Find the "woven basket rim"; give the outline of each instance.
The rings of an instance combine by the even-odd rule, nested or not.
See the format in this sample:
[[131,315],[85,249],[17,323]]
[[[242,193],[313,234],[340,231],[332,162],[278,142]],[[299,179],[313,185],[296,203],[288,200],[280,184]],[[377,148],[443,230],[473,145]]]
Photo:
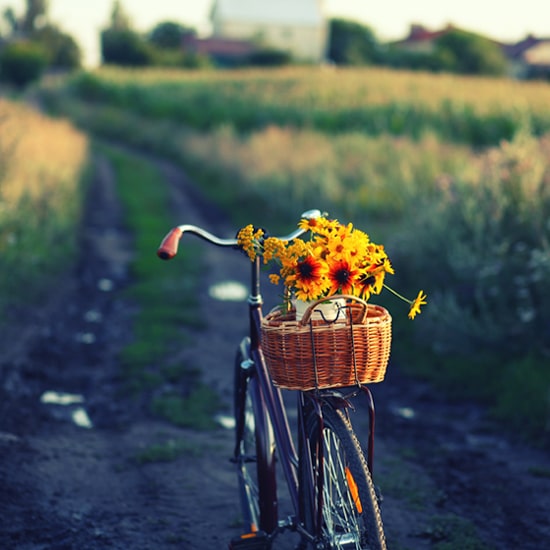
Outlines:
[[[295,318],[295,309],[292,309],[288,312],[283,312],[281,306],[275,306],[268,314],[262,318],[261,322],[262,328],[274,327],[278,327],[282,324],[299,328],[307,328],[310,322],[297,321]],[[362,301],[366,307],[366,314],[363,322],[375,323],[378,322],[386,322],[388,319],[391,320],[391,315],[385,307],[375,304]],[[333,323],[325,323],[321,321],[316,321],[315,325],[330,325]],[[318,305],[319,301],[312,305]],[[357,324],[356,319],[353,324]],[[350,307],[354,307],[352,303]],[[307,317],[304,314],[304,319]]]
[[262,346],[267,365],[275,385],[281,388],[305,391],[372,383],[383,381],[388,361],[391,344],[391,316],[385,307],[368,303],[364,313],[361,305],[351,304],[345,322],[328,322],[311,320],[305,325],[295,319],[295,312],[286,313],[279,307],[274,309],[263,318],[261,323],[262,339]]

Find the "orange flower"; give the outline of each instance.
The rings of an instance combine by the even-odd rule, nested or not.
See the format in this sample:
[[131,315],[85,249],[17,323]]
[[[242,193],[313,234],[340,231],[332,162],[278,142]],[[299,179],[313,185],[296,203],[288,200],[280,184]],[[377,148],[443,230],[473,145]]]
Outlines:
[[326,276],[326,264],[311,256],[307,256],[304,260],[299,261],[295,264],[294,273],[287,277],[285,283],[288,287],[288,283],[294,284],[296,291],[296,295],[299,299],[308,300],[316,299],[324,293],[329,285]]
[[349,294],[353,294],[358,275],[359,273],[357,269],[353,268],[350,262],[346,260],[340,260],[331,264],[329,268],[328,277],[331,285],[329,291],[329,295],[338,293]]

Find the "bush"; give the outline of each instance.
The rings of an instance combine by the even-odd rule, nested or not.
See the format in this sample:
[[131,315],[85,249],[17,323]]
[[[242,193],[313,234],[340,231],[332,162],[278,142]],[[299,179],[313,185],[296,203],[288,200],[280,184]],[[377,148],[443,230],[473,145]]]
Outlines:
[[148,44],[136,33],[130,30],[122,30],[106,29],[101,34],[101,47],[102,59],[104,63],[125,66],[145,66],[151,64],[152,53]]
[[54,25],[47,25],[33,32],[32,37],[33,41],[40,45],[48,55],[49,65],[57,69],[72,70],[80,67],[82,54],[80,48],[73,37],[63,32]]
[[46,68],[48,64],[48,56],[44,49],[38,45],[31,42],[23,41],[18,41],[6,45],[0,52],[0,77],[2,81],[12,84],[18,87],[24,87],[39,79]]
[[254,52],[249,56],[248,61],[250,65],[267,67],[270,66],[280,66],[289,64],[291,61],[291,55],[287,52],[275,49],[267,48],[263,48]]
[[[550,337],[550,297],[547,291],[550,281],[550,170],[547,160],[550,153],[550,136],[538,140],[525,135],[488,151],[469,167],[469,171],[456,178],[442,177],[439,182],[439,195],[427,205],[419,205],[408,236],[403,237],[401,249],[415,250],[405,262],[413,275],[426,270],[425,259],[434,259],[426,285],[430,297],[430,314],[425,317],[426,338],[438,353],[464,353],[496,352],[508,357],[523,356],[531,352],[539,356],[548,352]],[[422,259],[419,265],[414,258]]]
[[444,68],[463,74],[505,75],[507,68],[507,62],[499,46],[489,39],[470,33],[454,30],[438,38],[436,42],[436,50],[441,58],[447,60],[449,66]]
[[330,40],[328,50],[328,56],[331,61],[338,65],[363,65],[377,63],[382,61],[381,47],[373,31],[368,27],[353,21],[342,19],[331,19],[329,31]]

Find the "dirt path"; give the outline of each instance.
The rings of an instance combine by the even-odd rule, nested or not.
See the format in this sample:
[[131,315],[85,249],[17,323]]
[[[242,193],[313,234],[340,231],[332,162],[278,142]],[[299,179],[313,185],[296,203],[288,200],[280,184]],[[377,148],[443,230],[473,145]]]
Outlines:
[[[13,549],[224,549],[230,537],[239,532],[236,482],[230,461],[232,433],[221,427],[209,433],[180,429],[148,416],[139,403],[121,396],[116,351],[131,338],[129,327],[134,308],[119,292],[128,284],[127,266],[132,254],[132,240],[121,224],[121,211],[115,198],[113,175],[105,159],[98,158],[95,184],[89,199],[86,228],[82,237],[83,257],[73,277],[60,283],[58,292],[40,312],[24,312],[24,331],[2,335],[3,352],[0,358],[0,548]],[[374,389],[378,413],[375,476],[384,491],[383,511],[391,550],[437,548],[437,543],[454,542],[444,548],[485,548],[539,550],[548,546],[550,538],[550,463],[548,455],[501,436],[480,408],[468,404],[450,404],[436,398],[428,386],[405,379],[393,365],[385,382]],[[208,320],[208,328],[195,334],[194,346],[182,349],[180,359],[200,365],[205,380],[220,392],[220,409],[229,411],[232,363],[235,346],[244,329],[241,302],[218,302],[205,292],[201,299],[201,312]],[[202,224],[220,235],[233,235],[223,215],[198,196],[179,169],[162,162],[182,222]],[[246,281],[249,266],[238,256],[205,245],[205,289],[227,280]],[[142,464],[138,458],[152,443],[183,445],[184,453],[175,460]],[[51,390],[80,396],[82,401],[68,406],[42,402]],[[360,407],[354,417],[358,433],[366,433],[366,416]],[[274,549],[291,547],[288,540],[279,540]]]

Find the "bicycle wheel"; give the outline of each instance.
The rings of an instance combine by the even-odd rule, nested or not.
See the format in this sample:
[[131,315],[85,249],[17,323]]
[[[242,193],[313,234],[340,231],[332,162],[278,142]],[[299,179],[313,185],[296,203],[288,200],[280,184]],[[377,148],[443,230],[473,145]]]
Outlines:
[[[310,444],[310,462],[306,454],[300,457],[301,486],[305,476],[313,479],[313,485],[308,494],[307,489],[301,489],[302,510],[308,531],[315,531],[315,525],[321,524],[321,528],[317,530],[316,548],[339,549],[358,549],[385,550],[386,546],[378,500],[365,457],[346,413],[326,405],[323,408],[323,429],[319,430],[319,419],[313,410],[308,413],[304,424]],[[322,487],[322,495],[319,497],[319,482]],[[322,511],[317,513],[319,503]]]
[[236,426],[236,440],[234,458],[238,468],[239,489],[244,525],[246,532],[264,531],[270,534],[277,526],[277,496],[274,434],[271,423],[267,415],[261,391],[256,379],[253,364],[248,355],[246,347],[241,346],[237,354],[235,364],[234,407]]

